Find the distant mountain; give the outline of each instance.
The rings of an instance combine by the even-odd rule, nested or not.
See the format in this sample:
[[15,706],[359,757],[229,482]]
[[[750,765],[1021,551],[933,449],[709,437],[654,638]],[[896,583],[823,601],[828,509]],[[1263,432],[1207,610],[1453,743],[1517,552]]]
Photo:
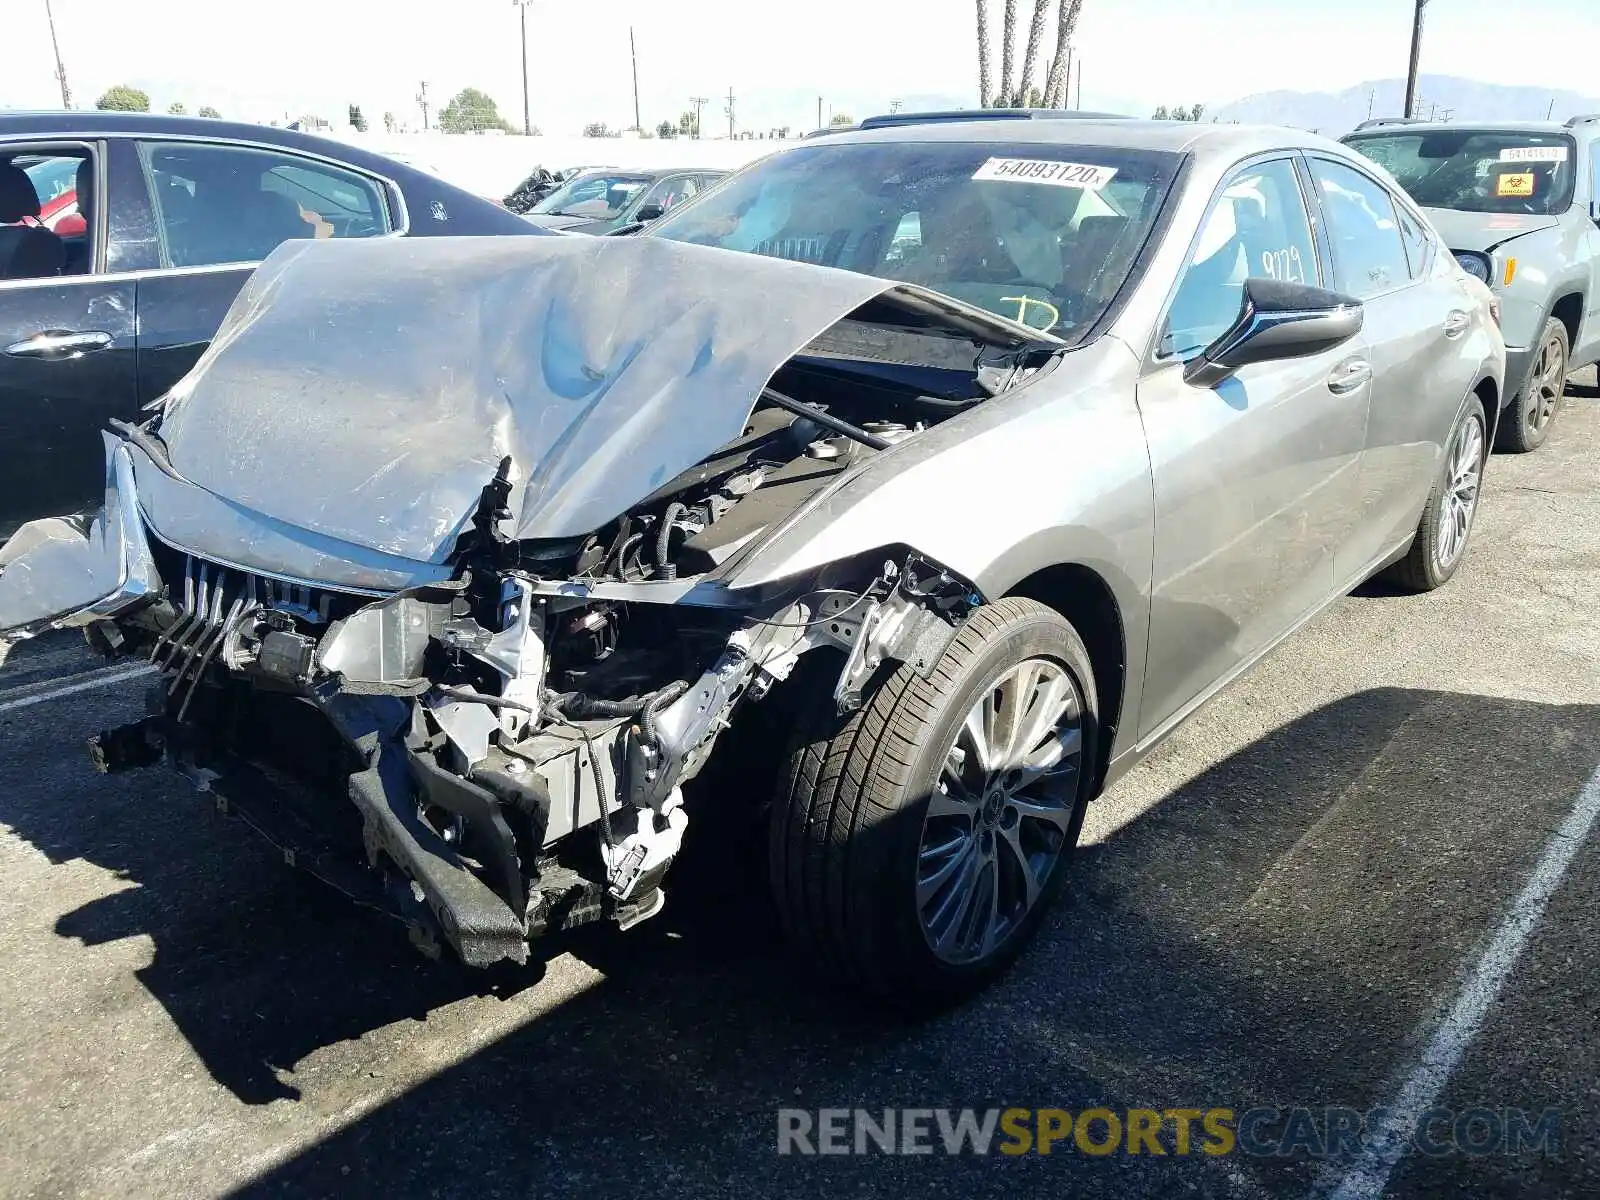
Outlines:
[[[1212,113],[1218,121],[1275,124],[1311,129],[1333,136],[1343,135],[1369,116],[1400,116],[1404,107],[1405,80],[1399,78],[1365,82],[1336,93],[1277,91],[1250,96],[1219,108]],[[1428,117],[1432,111],[1455,122],[1478,120],[1544,120],[1548,114],[1559,121],[1580,113],[1600,112],[1600,99],[1568,91],[1493,84],[1453,76],[1425,75],[1420,79],[1420,115]]]

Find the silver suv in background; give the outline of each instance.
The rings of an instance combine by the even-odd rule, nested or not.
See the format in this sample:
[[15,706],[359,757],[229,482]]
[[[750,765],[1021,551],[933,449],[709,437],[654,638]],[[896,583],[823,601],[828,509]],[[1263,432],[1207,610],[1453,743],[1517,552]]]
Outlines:
[[1566,375],[1600,359],[1600,113],[1566,121],[1484,124],[1375,123],[1343,138],[1346,144],[1387,169],[1428,215],[1464,269],[1490,286],[1499,298],[1507,353],[1508,408],[1497,429],[1496,448],[1519,452],[1533,450],[1545,441],[1560,403]]

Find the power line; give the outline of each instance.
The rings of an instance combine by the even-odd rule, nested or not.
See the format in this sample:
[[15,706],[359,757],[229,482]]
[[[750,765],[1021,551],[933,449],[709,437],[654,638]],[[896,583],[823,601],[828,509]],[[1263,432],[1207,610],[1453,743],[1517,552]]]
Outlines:
[[702,115],[704,106],[709,103],[710,97],[692,96],[689,101],[694,107],[694,114],[692,134],[696,140],[702,137]]
[[524,136],[531,136],[532,131],[529,102],[529,82],[526,19],[526,9],[531,0],[511,0],[520,11],[521,23],[521,50],[524,121]]
[[1414,0],[1415,5],[1409,67],[1405,100],[1404,116],[1408,118],[1416,116],[1419,75],[1420,54],[1425,12],[1429,0]]
[[420,90],[415,98],[421,108],[423,118],[424,132],[429,129],[429,105],[427,97],[428,84],[425,80],[420,82]]
[[54,23],[50,0],[45,0],[45,6],[56,63],[56,76],[59,82],[63,109],[71,109],[71,95],[64,66],[62,61]]

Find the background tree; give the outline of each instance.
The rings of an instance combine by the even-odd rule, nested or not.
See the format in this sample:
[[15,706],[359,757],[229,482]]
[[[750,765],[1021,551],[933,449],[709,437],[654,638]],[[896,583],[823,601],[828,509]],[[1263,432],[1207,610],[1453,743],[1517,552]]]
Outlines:
[[393,112],[387,111],[383,114],[383,122],[386,132],[393,134],[397,127],[397,121]]
[[149,97],[144,91],[125,85],[113,85],[96,102],[96,109],[111,111],[138,112],[148,112],[150,108]]
[[1051,0],[1035,0],[1020,74],[1018,79],[1015,96],[1010,102],[1014,107],[1041,107],[1042,94],[1039,90],[1030,87],[1033,72],[1045,28]]
[[514,132],[513,128],[499,113],[495,102],[486,92],[468,86],[459,92],[439,111],[437,124],[442,131],[448,133],[473,133],[491,129]]
[[1152,120],[1167,120],[1172,119],[1171,114],[1167,106],[1163,105],[1157,108],[1152,114]]
[[977,38],[980,93],[979,98],[979,107],[988,107],[992,97],[991,87],[990,44],[987,21],[987,12],[988,0],[976,0]]
[[656,128],[656,135],[662,139],[671,139],[677,136],[679,131],[679,127],[669,120],[662,120]]
[[855,124],[854,118],[846,113],[840,112],[833,115],[830,120],[830,127],[842,127]]
[[1017,11],[1017,0],[1004,0],[1001,57],[1001,73],[998,96],[994,100],[995,106],[1002,107],[1009,106],[1009,99],[1012,94],[1014,61],[1014,46]]
[[691,111],[683,111],[678,120],[678,132],[684,136],[697,137],[699,132],[696,126],[695,113]]
[[169,105],[167,112],[171,115],[187,115],[187,108],[180,100]]
[[348,108],[348,124],[357,131],[364,133],[368,131],[368,123],[359,105],[351,104]]
[[198,116],[205,118],[219,119],[221,116],[220,112],[214,107],[207,105],[199,107]]
[[619,135],[612,131],[606,122],[590,122],[583,127],[583,136],[587,138],[607,138]]
[[1068,53],[1080,15],[1083,0],[1060,0],[1059,4],[1054,53],[1044,89],[1044,107],[1061,108],[1070,108],[1070,98],[1066,94],[1067,87]]

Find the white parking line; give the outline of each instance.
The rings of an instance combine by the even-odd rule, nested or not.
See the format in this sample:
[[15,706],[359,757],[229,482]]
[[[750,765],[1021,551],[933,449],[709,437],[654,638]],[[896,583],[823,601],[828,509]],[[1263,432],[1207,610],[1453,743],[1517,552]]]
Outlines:
[[1329,1200],[1365,1200],[1383,1195],[1392,1171],[1406,1152],[1419,1116],[1435,1105],[1447,1081],[1464,1056],[1543,915],[1545,907],[1600,814],[1600,771],[1598,767],[1580,792],[1572,810],[1548,840],[1530,878],[1504,918],[1494,938],[1463,985],[1449,1014],[1434,1032],[1426,1048],[1360,1156],[1327,1195]]
[[39,692],[9,700],[0,700],[0,714],[18,710],[70,695],[117,683],[151,673],[155,670],[149,663],[141,663],[101,669],[87,673],[71,682]]

